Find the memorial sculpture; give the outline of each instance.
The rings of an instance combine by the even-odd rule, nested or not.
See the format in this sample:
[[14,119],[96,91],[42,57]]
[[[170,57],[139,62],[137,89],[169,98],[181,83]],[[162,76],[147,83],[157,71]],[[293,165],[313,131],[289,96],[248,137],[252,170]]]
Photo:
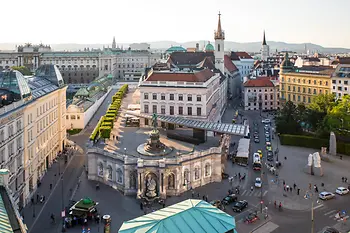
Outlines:
[[336,143],[336,137],[334,133],[335,132],[331,132],[330,134],[329,145],[329,154],[334,156],[338,153],[336,153],[337,149],[336,146],[337,148]]
[[307,165],[305,166],[304,171],[307,173],[312,175],[323,176],[323,170],[321,166],[321,158],[319,152],[316,152],[312,154],[309,154],[308,159]]
[[148,198],[153,198],[157,196],[157,193],[156,188],[157,184],[156,182],[151,175],[148,175],[146,183],[146,191],[145,196]]

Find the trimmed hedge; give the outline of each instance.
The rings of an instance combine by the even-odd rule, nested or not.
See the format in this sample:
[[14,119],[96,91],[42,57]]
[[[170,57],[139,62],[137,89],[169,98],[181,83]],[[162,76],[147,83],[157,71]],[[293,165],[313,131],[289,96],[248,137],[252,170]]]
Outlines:
[[110,138],[111,128],[110,126],[101,126],[99,129],[101,137],[107,139],[105,138],[109,139]]
[[[291,135],[283,134],[281,135],[280,136],[280,141],[282,145],[286,145],[303,147],[317,149],[321,149],[321,147],[325,147],[329,148],[329,140],[325,139],[301,135]],[[346,155],[350,155],[350,145],[349,143],[345,143],[337,142],[337,153]]]
[[89,139],[92,141],[96,141],[95,140],[99,134],[99,129],[101,125],[104,120],[104,117],[101,117],[101,118],[96,126],[93,131],[92,134],[91,134]]
[[104,116],[106,116],[106,118],[115,118],[116,115],[114,114],[108,113]]

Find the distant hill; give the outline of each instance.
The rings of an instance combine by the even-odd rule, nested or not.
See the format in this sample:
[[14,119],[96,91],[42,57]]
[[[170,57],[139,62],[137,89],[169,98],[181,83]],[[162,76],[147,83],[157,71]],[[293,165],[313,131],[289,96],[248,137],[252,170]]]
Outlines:
[[[181,45],[186,48],[195,47],[196,43],[199,43],[201,49],[209,42],[205,41],[193,41],[181,43],[173,41],[156,41],[152,42],[146,42],[151,45],[151,49],[156,49],[165,50],[174,45]],[[241,51],[254,52],[259,52],[261,47],[261,42],[253,42],[241,43],[229,41],[225,41],[225,50]],[[88,47],[91,48],[101,48],[109,45],[103,44],[78,44],[73,43],[69,44],[51,44],[52,49],[55,51],[74,51],[83,50]],[[273,52],[277,49],[279,51],[286,50],[298,52],[305,52],[305,43],[297,44],[287,43],[283,42],[267,41],[270,47],[270,51]],[[306,43],[307,49],[313,52],[328,53],[350,53],[350,49],[346,48],[328,48],[318,45],[310,43]],[[0,51],[15,50],[16,44],[12,43],[0,43]],[[128,47],[127,43],[122,44],[118,43],[119,46]],[[17,43],[20,44],[25,44],[23,43]],[[213,44],[215,42],[210,42]]]

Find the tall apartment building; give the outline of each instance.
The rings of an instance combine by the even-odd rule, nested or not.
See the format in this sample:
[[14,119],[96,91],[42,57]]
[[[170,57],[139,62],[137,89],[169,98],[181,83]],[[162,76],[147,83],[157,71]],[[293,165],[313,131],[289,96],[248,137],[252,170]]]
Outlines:
[[331,93],[331,77],[334,71],[333,67],[325,66],[312,66],[294,67],[290,61],[287,52],[285,58],[281,64],[280,71],[280,96],[281,102],[290,101],[294,102],[295,104],[302,103],[307,104],[311,103],[313,96],[320,94],[327,94]]
[[332,76],[332,93],[335,94],[336,98],[342,98],[343,96],[350,95],[350,64],[339,64],[335,70],[335,71]]
[[9,70],[0,72],[0,85],[1,89],[0,94],[1,98],[0,111],[0,156],[1,168],[6,168],[10,171],[8,184],[15,201],[20,208],[27,204],[31,196],[36,189],[38,183],[59,152],[63,149],[66,136],[65,120],[66,104],[66,88],[58,68],[52,65],[42,65],[37,70],[35,76],[26,79],[20,72]]

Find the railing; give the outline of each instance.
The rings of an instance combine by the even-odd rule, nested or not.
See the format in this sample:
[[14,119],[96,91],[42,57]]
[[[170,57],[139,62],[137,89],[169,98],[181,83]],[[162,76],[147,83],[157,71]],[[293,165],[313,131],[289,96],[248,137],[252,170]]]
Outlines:
[[13,104],[7,105],[6,105],[0,108],[0,115],[4,114],[21,106],[24,104],[24,101],[22,100],[19,101],[11,103]]

